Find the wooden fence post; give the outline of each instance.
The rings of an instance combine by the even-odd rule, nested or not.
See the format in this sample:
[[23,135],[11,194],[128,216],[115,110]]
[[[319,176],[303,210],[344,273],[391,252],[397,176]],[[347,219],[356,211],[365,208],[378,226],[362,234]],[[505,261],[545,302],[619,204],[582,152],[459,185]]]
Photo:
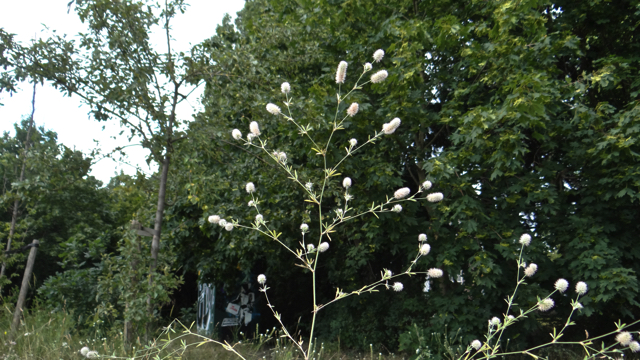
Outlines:
[[19,324],[20,318],[28,290],[29,286],[29,280],[32,274],[33,268],[35,261],[38,245],[39,247],[39,240],[33,240],[27,262],[18,299],[14,313],[13,320],[11,325],[11,329],[10,338],[13,338],[14,334],[17,329]]

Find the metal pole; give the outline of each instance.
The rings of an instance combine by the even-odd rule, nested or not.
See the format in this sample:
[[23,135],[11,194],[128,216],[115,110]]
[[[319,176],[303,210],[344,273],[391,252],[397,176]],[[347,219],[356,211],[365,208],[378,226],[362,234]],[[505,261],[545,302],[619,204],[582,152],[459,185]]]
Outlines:
[[18,299],[14,313],[13,319],[11,327],[11,339],[18,327],[20,318],[25,301],[28,290],[29,284],[29,280],[32,274],[33,267],[35,262],[36,255],[39,242],[38,240],[33,240],[23,278]]

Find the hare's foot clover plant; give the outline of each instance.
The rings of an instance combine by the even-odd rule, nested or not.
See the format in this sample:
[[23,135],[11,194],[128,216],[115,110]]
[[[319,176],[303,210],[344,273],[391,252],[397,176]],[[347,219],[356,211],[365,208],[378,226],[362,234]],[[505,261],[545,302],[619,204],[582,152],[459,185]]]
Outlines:
[[[275,241],[297,259],[297,265],[309,270],[312,278],[313,288],[312,318],[308,344],[303,345],[303,339],[296,339],[288,332],[281,319],[281,314],[275,311],[267,295],[266,275],[262,274],[257,279],[269,307],[280,324],[284,333],[303,354],[307,360],[313,348],[314,330],[318,312],[334,302],[352,295],[357,295],[382,289],[399,292],[403,290],[404,285],[395,279],[406,274],[416,274],[411,270],[421,256],[427,255],[431,248],[426,242],[426,234],[418,235],[419,243],[415,258],[404,272],[394,275],[390,270],[382,269],[380,279],[359,289],[349,292],[337,289],[334,299],[324,304],[318,304],[316,294],[316,270],[323,253],[330,252],[331,234],[341,225],[351,220],[370,214],[377,216],[382,213],[399,213],[404,209],[400,203],[424,200],[433,203],[443,200],[443,193],[425,193],[434,185],[429,181],[425,181],[413,195],[408,187],[398,189],[382,203],[374,203],[365,211],[358,211],[349,204],[354,198],[352,191],[353,181],[351,177],[342,177],[344,204],[327,213],[323,206],[328,193],[328,184],[331,179],[340,176],[339,170],[345,160],[369,145],[373,145],[383,137],[394,133],[401,125],[401,120],[396,117],[385,123],[365,141],[361,143],[355,138],[350,139],[343,150],[331,143],[336,132],[344,130],[344,120],[356,117],[360,108],[358,102],[352,102],[347,107],[343,106],[354,92],[360,90],[369,83],[383,83],[388,76],[387,70],[380,70],[369,76],[369,80],[362,80],[374,67],[369,63],[364,64],[362,72],[351,90],[343,95],[340,90],[347,78],[348,63],[342,60],[337,66],[335,80],[338,85],[337,105],[328,140],[322,142],[311,136],[312,126],[303,123],[292,114],[291,84],[284,82],[280,86],[284,99],[282,106],[271,102],[266,105],[266,111],[293,124],[301,135],[309,141],[312,151],[323,158],[323,168],[319,186],[314,186],[312,179],[303,179],[289,163],[289,156],[284,152],[268,146],[269,141],[262,136],[259,124],[255,121],[250,123],[246,139],[238,128],[231,132],[232,137],[246,146],[258,149],[271,159],[288,177],[303,190],[307,201],[317,207],[317,224],[310,224],[317,227],[319,235],[314,239],[309,239],[310,225],[305,223],[300,224],[300,248],[295,248],[288,245],[280,238],[280,233],[269,225],[265,215],[260,210],[260,199],[253,182],[247,182],[245,187],[250,199],[247,205],[255,209],[255,222],[249,225],[243,224],[235,219],[226,219],[219,215],[209,215],[209,223],[221,225],[229,231],[234,228],[242,228],[258,232]],[[335,163],[330,163],[326,155],[333,151],[345,151]],[[384,50],[378,50],[373,54],[374,62],[380,62],[384,56]],[[444,273],[441,269],[429,269],[430,277],[440,277]]]
[[[318,236],[310,240],[310,224],[301,222],[299,247],[288,246],[281,238],[281,233],[270,226],[267,217],[261,211],[259,194],[253,181],[246,182],[245,189],[250,198],[247,205],[255,210],[255,222],[243,225],[239,220],[218,215],[209,216],[208,221],[230,231],[236,228],[255,231],[278,243],[297,260],[297,266],[308,270],[311,276],[313,296],[311,328],[307,345],[301,337],[297,339],[287,329],[280,315],[269,300],[266,274],[260,274],[257,278],[269,308],[280,325],[283,333],[302,354],[306,360],[311,359],[314,346],[314,331],[318,313],[330,304],[350,296],[384,289],[396,292],[402,292],[405,286],[397,279],[404,275],[425,274],[427,278],[441,278],[444,274],[443,269],[431,268],[425,272],[417,272],[412,270],[422,256],[428,255],[432,249],[425,234],[419,234],[416,255],[404,272],[396,274],[387,269],[381,269],[379,280],[347,293],[337,287],[334,299],[323,304],[317,302],[316,285],[318,264],[330,249],[331,234],[341,225],[351,220],[370,214],[376,216],[382,213],[401,213],[403,209],[401,203],[423,200],[432,203],[443,201],[444,195],[440,192],[427,193],[433,186],[432,181],[424,181],[413,195],[408,187],[397,189],[381,203],[374,203],[365,211],[360,211],[348,205],[354,198],[352,191],[354,180],[348,176],[342,178],[344,204],[326,213],[329,181],[333,178],[341,176],[339,171],[344,161],[367,146],[372,145],[398,130],[403,122],[398,116],[385,123],[365,141],[361,143],[355,138],[350,139],[344,147],[344,153],[331,163],[327,155],[335,151],[343,151],[331,143],[336,132],[345,130],[345,121],[358,115],[360,104],[353,102],[347,106],[343,105],[355,91],[361,90],[369,83],[380,84],[389,76],[387,70],[380,70],[370,75],[368,81],[362,80],[373,68],[372,63],[364,63],[362,72],[351,90],[342,95],[341,89],[347,78],[348,62],[340,61],[334,79],[338,85],[337,104],[327,141],[320,141],[311,135],[313,127],[296,118],[292,112],[291,85],[287,82],[281,83],[280,90],[284,97],[282,107],[274,103],[267,103],[266,112],[292,123],[297,129],[299,134],[309,142],[312,151],[323,159],[322,177],[317,185],[310,179],[305,179],[289,163],[291,157],[279,149],[268,146],[269,140],[262,135],[259,122],[253,121],[249,124],[249,132],[245,139],[240,129],[233,129],[231,135],[236,141],[262,152],[274,162],[305,194],[305,201],[317,207],[317,223],[310,223],[318,229]],[[507,307],[504,315],[489,318],[484,340],[473,340],[462,354],[458,354],[460,359],[483,359],[514,354],[526,354],[538,357],[530,352],[554,344],[579,345],[584,349],[587,358],[606,357],[626,349],[636,352],[640,351],[640,345],[629,332],[623,331],[628,325],[617,323],[617,342],[607,347],[595,348],[593,341],[614,334],[610,333],[578,342],[560,342],[566,328],[574,324],[571,320],[574,313],[582,308],[579,298],[587,293],[588,287],[585,282],[578,282],[575,286],[576,297],[572,302],[572,310],[560,332],[554,329],[551,342],[522,351],[501,352],[504,330],[535,312],[549,312],[555,305],[552,295],[566,292],[569,288],[569,282],[561,278],[554,283],[555,290],[546,297],[538,300],[531,308],[514,313],[514,300],[520,287],[526,285],[525,279],[534,277],[538,269],[535,263],[525,264],[522,260],[523,251],[531,244],[532,236],[524,233],[518,240],[521,245],[520,254],[517,261],[518,268],[516,285],[513,294],[506,299]],[[376,50],[373,57],[375,63],[380,62],[384,56],[384,50]],[[420,359],[430,353],[417,348],[416,353]]]

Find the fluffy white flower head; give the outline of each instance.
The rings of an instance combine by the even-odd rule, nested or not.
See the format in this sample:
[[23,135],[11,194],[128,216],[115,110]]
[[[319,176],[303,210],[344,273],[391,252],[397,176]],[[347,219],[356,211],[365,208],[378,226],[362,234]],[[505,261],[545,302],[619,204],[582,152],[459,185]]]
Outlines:
[[471,342],[471,347],[475,349],[475,350],[479,350],[482,346],[482,343],[478,340],[476,339]]
[[257,223],[263,223],[264,219],[263,220],[263,215],[259,214],[257,215],[256,215],[255,219]]
[[367,62],[367,63],[364,64],[364,71],[367,72],[371,70],[372,70],[372,64]]
[[312,244],[307,244],[307,251],[308,253],[312,253],[315,249],[315,246]]
[[347,110],[347,114],[351,117],[355,116],[357,113],[359,109],[359,104],[354,102],[354,103],[351,104]]
[[242,134],[239,129],[234,129],[232,132],[232,137],[237,140],[241,139],[242,138]]
[[220,216],[216,215],[212,215],[208,217],[208,221],[213,224],[217,224],[220,220],[221,219]]
[[86,356],[87,354],[90,350],[87,346],[83,347],[80,351],[80,352],[82,356]]
[[392,277],[393,273],[391,270],[385,269],[383,275],[383,279],[387,279]]
[[329,248],[329,243],[325,242],[323,242],[318,246],[318,250],[321,252],[324,252],[328,250]]
[[578,310],[583,308],[583,305],[581,303],[577,302],[576,301],[573,305],[573,309]]
[[536,272],[538,268],[538,266],[534,263],[532,263],[524,269],[525,276],[529,277],[533,276]]
[[587,293],[588,289],[588,287],[586,283],[581,281],[577,283],[575,289],[577,294],[578,293],[579,295],[583,295]]
[[227,225],[227,221],[224,219],[220,219],[218,223],[218,225],[222,226],[220,227],[225,227]]
[[308,231],[309,227],[306,223],[302,223],[300,226],[300,231],[301,229],[303,233],[304,233]]
[[428,244],[424,244],[420,246],[420,250],[419,251],[422,256],[425,256],[429,254],[430,250],[430,245]]
[[562,293],[564,293],[567,289],[569,285],[568,281],[562,278],[559,278],[555,283],[555,289]]
[[525,233],[526,234],[521,235],[520,240],[519,238],[519,243],[525,246],[529,246],[531,241],[531,237],[530,235]]
[[253,207],[255,204],[256,203],[252,200],[248,202],[248,206],[251,207]]
[[256,136],[259,136],[261,133],[259,128],[259,124],[255,121],[252,121],[250,124],[250,132]]
[[494,317],[489,321],[491,325],[496,326],[497,326],[501,324],[501,320],[498,317]]
[[410,194],[410,190],[408,187],[404,187],[397,190],[394,194],[394,198],[399,199],[401,199],[405,197]]
[[91,359],[99,358],[98,357],[98,352],[96,351],[89,351],[88,353],[87,351],[86,358]]
[[348,65],[346,61],[341,61],[338,66],[336,73],[336,83],[340,84],[344,83],[344,82],[346,78],[346,73]]
[[258,275],[257,279],[258,283],[264,285],[266,283],[267,279],[265,275],[263,274],[259,274],[261,275]]
[[427,240],[427,235],[425,234],[419,234],[418,240],[421,242],[423,242]]
[[384,81],[388,76],[388,72],[385,70],[380,70],[372,75],[371,78],[371,82],[374,83],[380,83]]
[[225,225],[225,230],[230,231],[232,231],[234,227],[233,223],[230,223],[230,222]]
[[266,106],[267,111],[272,114],[275,115],[281,114],[280,113],[281,111],[279,107],[276,105],[272,103],[268,103]]
[[256,136],[252,133],[248,133],[247,136],[247,140],[250,144]]
[[349,143],[351,147],[355,147],[356,146],[358,142],[357,139],[353,138],[349,140]]
[[629,348],[633,353],[640,351],[640,343],[636,342],[638,341],[633,341],[629,344]]
[[309,182],[308,182],[305,184],[305,188],[309,191],[313,191],[313,183]]
[[286,163],[287,161],[287,156],[285,152],[279,152],[277,155],[278,160],[283,163]]
[[246,189],[247,193],[251,193],[255,192],[255,187],[253,183],[252,182],[248,182],[246,185]]
[[345,177],[342,184],[344,188],[348,189],[349,188],[352,186],[352,181],[349,177]]
[[400,282],[395,282],[393,285],[393,290],[397,292],[399,292],[403,290],[403,284]]
[[543,312],[545,312],[549,310],[554,307],[555,304],[553,300],[549,298],[545,298],[538,303],[538,309]]
[[443,271],[440,269],[436,268],[432,268],[427,271],[427,275],[431,278],[439,278],[443,276]]
[[397,204],[393,206],[392,211],[398,213],[400,213],[402,210],[403,209],[401,205],[399,204]]
[[383,58],[385,54],[385,52],[381,49],[379,49],[375,51],[373,55],[373,58],[375,62],[380,62]]
[[422,190],[428,190],[432,187],[432,183],[431,182],[427,180],[428,181],[423,182],[421,188],[422,186]]
[[432,193],[428,195],[427,195],[426,199],[430,202],[434,203],[442,201],[444,197],[442,193],[440,192],[435,192],[437,193]]
[[396,131],[396,129],[400,126],[401,122],[402,121],[398,118],[394,118],[390,123],[387,123],[383,124],[382,131],[384,134],[389,135]]
[[631,342],[633,339],[632,335],[628,332],[624,331],[619,333],[616,335],[616,341],[620,343],[623,346],[628,346]]
[[288,94],[290,91],[290,84],[287,82],[283,82],[281,85],[281,92],[285,94]]

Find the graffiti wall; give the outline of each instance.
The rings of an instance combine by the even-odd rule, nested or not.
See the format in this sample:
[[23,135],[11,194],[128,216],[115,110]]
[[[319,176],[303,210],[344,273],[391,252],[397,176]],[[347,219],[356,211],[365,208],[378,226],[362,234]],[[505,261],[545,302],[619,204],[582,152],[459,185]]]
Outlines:
[[214,317],[215,311],[215,286],[212,284],[200,283],[198,286],[198,307],[196,325],[197,323],[197,333],[208,336],[212,335],[215,327]]

